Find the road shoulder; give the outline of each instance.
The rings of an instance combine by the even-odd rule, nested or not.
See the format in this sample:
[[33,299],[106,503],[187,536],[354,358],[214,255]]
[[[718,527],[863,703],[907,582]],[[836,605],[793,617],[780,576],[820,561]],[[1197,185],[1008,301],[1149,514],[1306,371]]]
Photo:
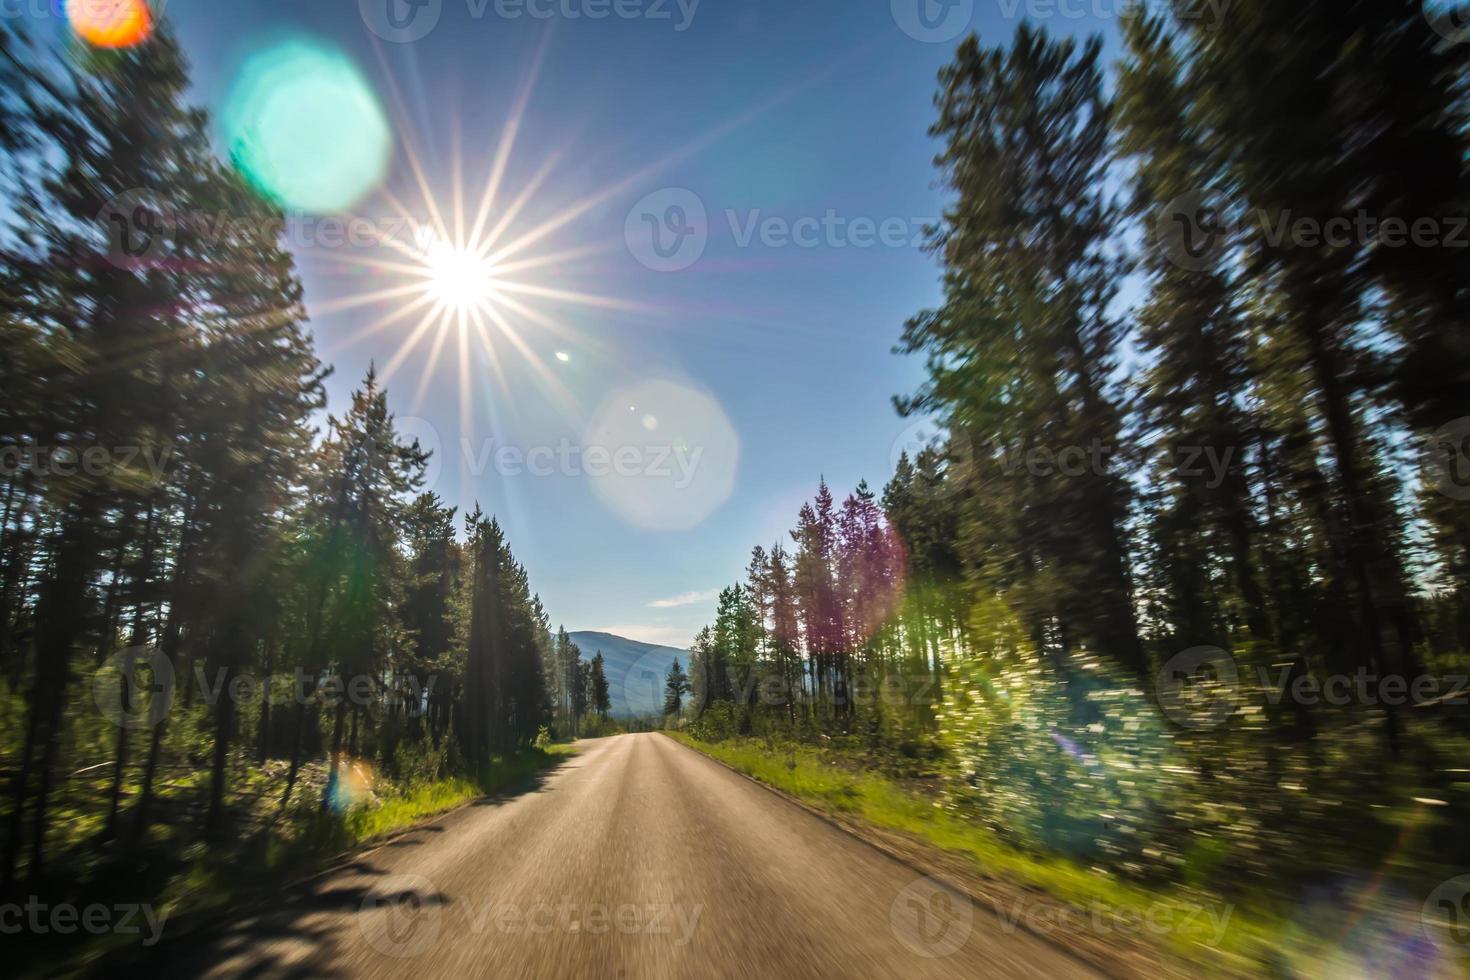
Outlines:
[[[1096,970],[1113,977],[1144,980],[1200,977],[1200,965],[1188,965],[1160,945],[1114,931],[1106,935],[1075,928],[1064,931],[1042,927],[1047,923],[1087,922],[1089,913],[1068,904],[1042,890],[1009,882],[984,873],[971,856],[950,851],[910,835],[877,826],[866,820],[790,793],[726,762],[686,735],[660,732],[661,736],[767,791],[921,875],[932,878],[969,897],[980,911],[999,920],[1005,929],[1020,929]],[[1211,976],[1246,976],[1221,966]]]

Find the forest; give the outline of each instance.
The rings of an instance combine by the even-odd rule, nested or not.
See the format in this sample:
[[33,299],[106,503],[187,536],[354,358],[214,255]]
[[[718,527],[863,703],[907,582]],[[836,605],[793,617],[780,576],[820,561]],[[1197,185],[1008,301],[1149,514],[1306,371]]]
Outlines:
[[[0,449],[3,513],[0,523],[0,779],[0,892],[75,900],[102,893],[223,901],[245,855],[276,874],[374,831],[361,805],[399,801],[404,815],[433,810],[546,764],[553,740],[606,725],[607,685],[599,657],[587,661],[563,633],[558,639],[500,523],[478,510],[463,516],[423,486],[428,453],[398,432],[387,394],[370,371],[345,407],[329,413],[292,256],[279,245],[283,213],[211,152],[204,113],[187,104],[185,59],[166,31],[144,46],[56,58],[0,31],[0,118],[7,200],[0,296]],[[231,218],[227,235],[195,222],[167,220],[187,206]],[[105,220],[132,204],[161,223]]]
[[[375,368],[344,403],[330,406],[281,206],[215,152],[181,47],[165,25],[144,45],[54,52],[5,27],[0,35],[0,842],[0,899],[37,895],[73,903],[123,894],[190,908],[225,907],[387,830],[535,779],[565,759],[568,741],[654,727],[716,755],[743,752],[787,780],[873,777],[903,789],[909,828],[933,827],[1033,875],[1030,885],[1226,902],[1271,935],[1232,939],[1243,972],[1297,975],[1280,935],[1340,936],[1380,902],[1418,908],[1470,853],[1470,290],[1470,105],[1466,53],[1411,0],[1232,0],[1226,14],[1129,16],[1111,45],[1022,25],[999,47],[971,33],[942,70],[929,120],[946,211],[925,236],[942,281],[942,301],[894,327],[895,355],[923,364],[923,384],[894,398],[896,413],[935,430],[882,484],[832,488],[820,475],[787,540],[761,544],[667,681],[663,718],[613,719],[607,663],[554,624],[511,544],[519,529],[427,490],[428,451],[403,433]],[[836,809],[857,809],[863,791],[811,781]]]
[[716,621],[699,635],[681,725],[706,743],[747,735],[795,769],[799,746],[817,747],[828,764],[928,776],[938,806],[1037,856],[1062,854],[1128,882],[1186,887],[1283,914],[1312,899],[1353,906],[1357,877],[1378,873],[1418,901],[1467,861],[1470,646],[1470,344],[1462,235],[1470,199],[1464,50],[1425,30],[1417,3],[1232,3],[1229,30],[1201,19],[1131,18],[1120,62],[1109,65],[1100,39],[1077,43],[1022,24],[1012,44],[988,48],[972,35],[941,75],[935,103],[938,172],[953,202],[928,239],[944,273],[944,303],[909,320],[896,352],[923,359],[928,381],[896,402],[901,413],[938,418],[941,437],[899,465],[881,495],[863,483],[842,500],[823,481],[786,541],[755,548],[746,578],[721,594]]

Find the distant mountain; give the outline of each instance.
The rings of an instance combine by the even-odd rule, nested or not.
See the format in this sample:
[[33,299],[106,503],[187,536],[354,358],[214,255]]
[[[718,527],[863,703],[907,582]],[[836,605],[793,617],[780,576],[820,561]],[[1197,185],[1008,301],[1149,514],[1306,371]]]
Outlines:
[[665,679],[676,657],[687,671],[689,664],[689,651],[682,649],[645,643],[602,632],[581,631],[570,633],[571,640],[581,649],[583,658],[590,661],[599,651],[603,654],[610,692],[611,713],[618,716],[661,714]]

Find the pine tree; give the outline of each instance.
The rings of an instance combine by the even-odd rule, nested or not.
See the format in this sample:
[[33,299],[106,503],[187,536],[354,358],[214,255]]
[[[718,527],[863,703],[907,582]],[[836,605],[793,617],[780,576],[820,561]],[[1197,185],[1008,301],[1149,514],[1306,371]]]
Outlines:
[[560,696],[558,707],[563,728],[569,734],[575,735],[576,725],[576,713],[574,709],[574,691],[578,669],[581,662],[581,652],[563,626],[558,633],[556,644],[556,687]]
[[794,724],[796,719],[796,707],[804,690],[800,658],[800,638],[796,600],[791,574],[790,556],[778,541],[770,550],[766,573],[764,593],[769,603],[769,647],[788,707],[787,721]]
[[580,737],[582,720],[586,715],[591,705],[591,682],[590,663],[581,659],[580,651],[576,650],[571,664],[570,691],[573,737]]
[[714,699],[711,690],[711,665],[716,657],[713,628],[705,625],[696,635],[691,644],[690,651],[690,664],[686,679],[691,702],[695,709],[696,714],[702,714]]
[[506,679],[505,700],[499,707],[501,723],[498,730],[498,748],[508,753],[533,743],[540,728],[548,716],[548,697],[541,661],[541,638],[544,634],[544,621],[535,615],[535,603],[525,568],[517,561],[506,542],[503,546],[502,562],[509,571],[505,580],[507,588],[502,597],[506,630]]
[[427,705],[413,705],[407,716],[410,737],[417,741],[423,734],[419,721],[419,711],[429,710],[432,729],[438,723],[445,693],[452,684],[453,670],[449,660],[455,641],[455,625],[459,611],[455,603],[461,562],[460,550],[455,538],[455,509],[444,506],[437,494],[421,494],[405,514],[405,539],[410,555],[404,592],[398,612],[407,648],[401,663],[394,665],[400,682],[412,693],[427,692]]
[[610,690],[609,683],[605,671],[605,660],[600,650],[595,654],[590,666],[590,682],[591,706],[598,714],[601,719],[606,722],[611,707]]
[[[956,198],[931,242],[945,262],[945,304],[908,323],[903,350],[926,355],[930,378],[917,395],[900,403],[904,412],[943,412],[950,426],[977,448],[988,445],[991,456],[977,463],[960,538],[973,573],[1008,596],[1043,648],[1063,664],[1084,648],[1142,678],[1147,666],[1137,634],[1125,529],[1129,488],[1104,458],[1120,446],[1121,414],[1110,386],[1119,329],[1111,307],[1124,268],[1109,246],[1118,215],[1103,186],[1112,109],[1102,85],[1100,41],[1057,41],[1022,24],[1009,49],[983,50],[973,36],[962,44],[952,65],[943,70],[934,136],[946,142],[938,161]],[[1035,450],[1093,458],[1074,472],[1029,463]]]
[[[403,577],[402,555],[397,546],[404,517],[423,479],[428,456],[418,445],[401,443],[384,392],[379,388],[375,371],[370,369],[361,388],[353,393],[351,407],[341,418],[329,418],[330,435],[322,447],[317,473],[321,505],[315,619],[309,668],[314,671],[330,669],[344,679],[369,676],[387,661],[395,591]],[[338,695],[332,717],[329,784],[321,806],[329,807],[340,767],[348,700]]]
[[548,693],[552,703],[555,722],[561,732],[570,732],[569,711],[569,676],[568,664],[570,657],[570,650],[573,645],[565,626],[560,626],[552,643],[551,657],[546,670]]
[[[1421,629],[1412,600],[1386,432],[1380,426],[1390,389],[1421,433],[1459,413],[1444,396],[1463,387],[1470,353],[1454,281],[1449,248],[1394,249],[1379,235],[1351,234],[1334,248],[1300,240],[1292,228],[1307,220],[1320,229],[1364,213],[1378,221],[1442,219],[1464,213],[1466,172],[1462,61],[1425,29],[1420,4],[1398,0],[1343,5],[1317,0],[1288,7],[1252,0],[1231,10],[1240,30],[1213,32],[1188,26],[1191,83],[1213,97],[1199,100],[1203,122],[1214,135],[1215,165],[1228,174],[1232,192],[1246,212],[1253,284],[1270,305],[1302,377],[1298,398],[1310,399],[1329,467],[1320,506],[1340,557],[1332,561],[1333,589],[1347,598],[1355,622],[1343,639],[1342,667],[1413,674]],[[1378,320],[1399,334],[1403,356],[1385,360]],[[1393,710],[1385,734],[1395,747],[1401,728]]]
[[[203,561],[199,570],[208,596],[211,669],[227,687],[239,671],[249,666],[275,612],[273,565],[281,561],[282,517],[293,493],[305,483],[300,462],[308,456],[312,434],[306,421],[323,406],[322,373],[302,330],[301,288],[291,259],[275,238],[281,215],[255,197],[242,178],[216,169],[212,205],[236,217],[236,232],[223,241],[212,242],[198,275],[209,277],[208,311],[200,359],[204,379],[190,407],[202,480],[194,512]],[[234,698],[218,700],[208,827],[223,831],[227,753],[236,724]]]
[[[1150,372],[1140,389],[1140,407],[1146,437],[1159,442],[1156,482],[1167,503],[1154,522],[1174,558],[1165,572],[1177,580],[1160,585],[1178,596],[1203,599],[1205,586],[1178,578],[1206,576],[1217,555],[1227,556],[1230,575],[1254,640],[1269,645],[1275,636],[1256,557],[1259,533],[1252,507],[1245,458],[1259,424],[1243,408],[1252,400],[1249,339],[1228,249],[1217,248],[1187,269],[1173,260],[1165,248],[1153,247],[1144,259],[1152,280],[1151,294],[1140,313],[1140,346],[1152,355]],[[1132,211],[1146,223],[1157,218],[1159,203],[1201,194],[1223,195],[1229,179],[1205,147],[1209,136],[1199,114],[1202,93],[1192,89],[1162,20],[1134,19],[1127,33],[1133,58],[1123,66],[1120,84],[1120,117],[1124,149],[1139,155]],[[1183,646],[1231,643],[1220,631],[1224,609],[1178,609],[1174,626]],[[1221,469],[1216,473],[1196,464],[1202,459]]]
[[665,716],[678,716],[682,711],[685,697],[690,691],[689,677],[684,671],[677,657],[666,676],[664,710]]
[[[26,287],[15,299],[15,310],[47,347],[67,354],[46,376],[49,409],[32,433],[38,445],[67,447],[68,452],[141,450],[136,459],[161,457],[182,425],[186,378],[198,338],[185,318],[209,314],[210,284],[192,275],[191,244],[183,240],[169,262],[169,225],[201,195],[200,176],[214,173],[202,114],[185,106],[186,69],[178,47],[166,29],[147,44],[125,51],[91,53],[81,66],[51,64],[25,72],[22,91],[30,98],[31,133],[42,180],[24,185],[17,207],[30,229],[11,259]],[[154,494],[156,476],[139,462],[99,474],[79,470],[35,488],[55,516],[44,547],[49,554],[35,604],[35,664],[25,745],[17,764],[0,889],[13,881],[27,802],[32,816],[30,875],[42,876],[51,789],[74,654],[94,616],[89,588],[104,573],[106,554],[117,571],[140,531],[138,517]],[[112,646],[105,628],[92,645]],[[179,305],[157,303],[158,296],[179,297]],[[125,757],[127,741],[122,735],[117,752]],[[117,573],[107,579],[115,591]]]
[[500,597],[503,588],[501,559],[502,535],[497,524],[486,519],[478,507],[466,519],[470,568],[469,635],[466,657],[464,707],[461,713],[462,740],[467,760],[476,771],[486,772],[496,745],[496,716],[502,706],[505,662],[503,609]]

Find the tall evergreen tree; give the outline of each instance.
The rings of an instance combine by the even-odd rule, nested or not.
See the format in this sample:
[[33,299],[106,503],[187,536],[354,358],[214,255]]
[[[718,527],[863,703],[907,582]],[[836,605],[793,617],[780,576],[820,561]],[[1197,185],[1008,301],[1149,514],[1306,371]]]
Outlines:
[[[353,393],[351,406],[341,419],[329,419],[330,433],[322,448],[318,471],[320,501],[318,575],[310,668],[332,671],[341,678],[369,677],[387,661],[396,591],[402,580],[402,555],[398,546],[405,515],[422,481],[428,457],[417,443],[401,443],[385,395],[377,383],[376,372],[370,368],[362,388]],[[337,695],[332,716],[329,783],[322,806],[329,806],[340,769],[349,699]]]
[[[1110,240],[1118,217],[1104,185],[1112,107],[1102,84],[1101,43],[1057,40],[1022,24],[1009,49],[983,49],[973,36],[960,46],[954,64],[943,70],[934,135],[946,144],[937,161],[957,199],[933,234],[932,245],[945,263],[945,304],[910,321],[904,333],[904,351],[926,355],[930,378],[915,397],[900,402],[904,412],[940,412],[971,445],[991,447],[991,457],[978,466],[962,532],[972,573],[1009,595],[1042,648],[1062,663],[1083,648],[1142,677],[1147,669],[1135,622],[1126,528],[1129,488],[1107,459],[1120,443],[1121,415],[1111,385],[1119,328],[1112,306],[1124,268]],[[1071,453],[1072,469],[1044,462]]]
[[605,670],[605,660],[599,649],[591,662],[589,678],[590,682],[590,705],[605,723],[611,707],[610,689]]
[[[186,106],[183,95],[187,80],[183,59],[170,33],[162,30],[149,44],[123,51],[90,53],[81,64],[51,63],[27,72],[23,91],[30,96],[41,181],[25,185],[17,205],[29,230],[10,258],[26,286],[15,302],[18,315],[45,344],[68,353],[46,377],[51,409],[32,435],[37,445],[77,455],[94,450],[120,461],[135,446],[134,464],[53,473],[41,492],[56,515],[45,547],[50,554],[35,602],[35,663],[26,738],[12,783],[12,806],[3,859],[4,885],[13,879],[27,804],[32,815],[30,874],[42,876],[53,779],[74,655],[93,616],[90,587],[106,566],[102,555],[123,556],[139,532],[139,514],[158,479],[140,460],[160,459],[180,429],[185,385],[198,341],[186,321],[214,299],[206,277],[193,277],[188,253],[169,255],[169,225],[201,195],[201,180],[214,173],[202,115]],[[159,296],[178,297],[178,305],[158,303]]]
[[666,716],[678,716],[683,709],[685,696],[690,692],[689,676],[685,672],[677,657],[671,666],[666,678],[664,703],[663,708]]

